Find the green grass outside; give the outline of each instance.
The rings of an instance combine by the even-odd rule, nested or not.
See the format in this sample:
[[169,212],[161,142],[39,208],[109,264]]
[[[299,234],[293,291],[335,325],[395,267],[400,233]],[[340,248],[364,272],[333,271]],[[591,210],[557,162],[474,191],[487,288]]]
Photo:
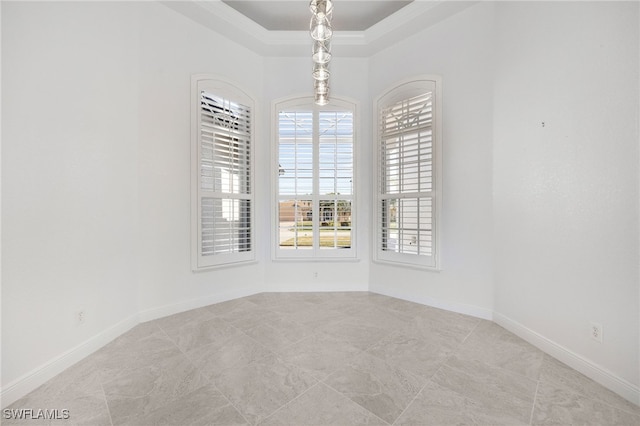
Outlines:
[[[297,239],[297,246],[311,247],[313,243],[313,236],[299,236]],[[334,235],[326,236],[320,235],[320,247],[334,247]],[[337,236],[337,247],[351,247],[351,236]],[[294,237],[280,243],[280,246],[291,247],[295,245],[295,241]]]

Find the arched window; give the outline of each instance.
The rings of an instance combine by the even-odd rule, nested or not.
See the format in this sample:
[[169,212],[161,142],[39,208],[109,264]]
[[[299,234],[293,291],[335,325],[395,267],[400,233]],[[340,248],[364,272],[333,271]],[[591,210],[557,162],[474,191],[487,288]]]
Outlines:
[[405,81],[389,89],[375,101],[374,110],[376,115],[377,141],[374,169],[377,173],[376,182],[375,228],[377,234],[375,239],[374,260],[382,262],[389,262],[413,266],[437,269],[439,256],[438,249],[440,235],[439,231],[441,195],[441,81],[439,77],[425,76]]
[[316,106],[311,97],[284,100],[274,103],[274,153],[275,207],[274,246],[275,258],[342,258],[355,257],[355,174],[354,159],[356,107],[354,103],[334,98],[329,106]]
[[191,138],[192,158],[192,210],[191,214],[192,242],[192,270],[199,270],[217,266],[255,261],[253,207],[253,123],[254,99],[237,87],[219,78],[205,75],[192,76],[192,134]]

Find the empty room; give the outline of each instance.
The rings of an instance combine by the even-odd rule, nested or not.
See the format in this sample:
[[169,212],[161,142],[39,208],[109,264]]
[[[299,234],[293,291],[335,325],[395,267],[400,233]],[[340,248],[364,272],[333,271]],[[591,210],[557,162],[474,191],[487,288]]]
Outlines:
[[451,425],[639,425],[640,409],[640,1],[514,1],[400,0],[0,1],[1,45],[1,424],[145,425]]

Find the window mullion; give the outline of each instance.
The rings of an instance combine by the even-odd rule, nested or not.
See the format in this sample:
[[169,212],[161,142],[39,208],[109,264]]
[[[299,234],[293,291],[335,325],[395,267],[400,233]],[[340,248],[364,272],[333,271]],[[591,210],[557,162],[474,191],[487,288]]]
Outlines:
[[[309,103],[292,100],[277,104],[275,110],[279,125],[276,142],[280,143],[285,141],[281,135],[290,136],[296,128],[301,131],[296,139],[300,143],[295,146],[295,162],[288,166],[293,169],[295,163],[296,171],[294,175],[280,175],[278,182],[276,223],[277,235],[275,250],[276,258],[306,259],[313,258],[336,258],[355,257],[354,243],[355,232],[351,224],[354,208],[353,183],[353,152],[354,138],[353,119],[355,107],[339,100],[336,104],[346,104],[342,106],[333,105],[321,109],[313,104],[311,99]],[[300,235],[304,233],[304,245],[293,247],[290,242],[284,245],[282,241],[288,241],[286,228],[288,217],[293,214],[298,219],[301,215],[292,213],[286,199],[286,195],[280,193],[281,189],[294,187],[295,181],[295,199],[305,204],[297,209],[306,217],[302,226],[294,227]],[[290,161],[292,147],[288,147],[284,150],[278,149],[278,169]],[[333,226],[322,227],[323,221],[333,222]],[[334,250],[325,249],[325,239]],[[344,225],[345,230],[341,230],[342,222],[349,222]],[[291,115],[291,122],[286,120]],[[293,105],[288,110],[287,105]]]
[[314,256],[318,254],[320,245],[320,229],[319,225],[320,221],[320,209],[319,190],[320,186],[319,171],[319,130],[320,126],[319,121],[319,110],[314,107],[313,116],[312,149],[313,188],[312,193],[313,204],[312,215],[312,225],[313,247]]

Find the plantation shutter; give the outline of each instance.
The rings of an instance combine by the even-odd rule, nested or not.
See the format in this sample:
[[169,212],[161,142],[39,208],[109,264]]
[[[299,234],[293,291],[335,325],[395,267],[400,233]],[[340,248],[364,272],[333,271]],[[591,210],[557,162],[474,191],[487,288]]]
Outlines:
[[253,248],[252,219],[253,202],[252,189],[252,115],[251,106],[218,93],[226,91],[199,84],[197,92],[198,100],[197,123],[197,231],[196,235],[197,253],[197,268],[213,266],[250,260],[254,259]]
[[378,108],[378,197],[378,250],[382,259],[428,266],[433,266],[435,262],[435,210],[434,153],[435,113],[434,109],[435,93],[434,87],[420,87],[398,96]]
[[277,154],[276,221],[275,232],[275,257],[283,259],[314,258],[352,258],[356,256],[354,227],[355,205],[354,188],[355,108],[352,103],[334,98],[330,105],[317,107],[310,98],[293,98],[276,104],[274,120],[277,127],[275,146]]

